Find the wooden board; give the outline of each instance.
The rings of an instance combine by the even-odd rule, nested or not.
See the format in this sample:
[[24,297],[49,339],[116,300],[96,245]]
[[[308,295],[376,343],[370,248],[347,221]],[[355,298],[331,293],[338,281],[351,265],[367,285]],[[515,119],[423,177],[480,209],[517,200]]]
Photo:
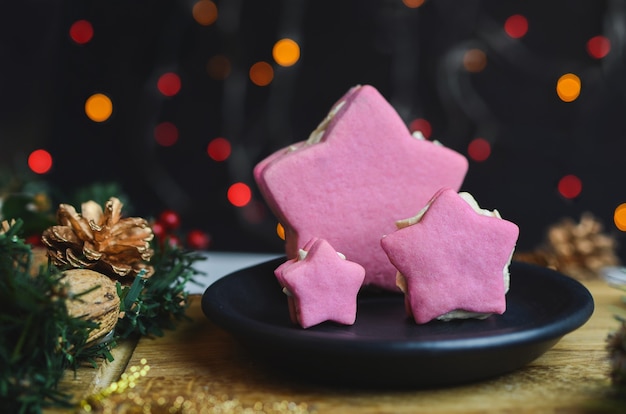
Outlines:
[[188,314],[193,321],[181,323],[177,329],[160,338],[141,338],[137,344],[125,344],[117,352],[116,361],[97,370],[91,368],[81,369],[77,378],[67,378],[63,385],[82,397],[99,391],[108,383],[117,379],[122,371],[129,373],[143,368],[145,376],[138,379],[134,390],[104,398],[103,402],[123,413],[123,408],[147,404],[152,407],[151,412],[163,412],[177,404],[187,404],[188,408],[212,407],[219,408],[226,412],[247,407],[250,412],[278,412],[411,413],[546,412],[582,412],[590,410],[597,412],[614,412],[616,403],[611,397],[612,389],[608,375],[609,365],[606,349],[606,336],[618,327],[611,306],[621,306],[621,292],[606,285],[603,281],[595,280],[586,283],[594,298],[596,309],[589,322],[574,332],[565,336],[555,347],[523,369],[492,380],[456,387],[429,390],[383,391],[340,389],[313,385],[287,378],[249,355],[230,335],[205,318],[200,307],[200,296],[193,296]]

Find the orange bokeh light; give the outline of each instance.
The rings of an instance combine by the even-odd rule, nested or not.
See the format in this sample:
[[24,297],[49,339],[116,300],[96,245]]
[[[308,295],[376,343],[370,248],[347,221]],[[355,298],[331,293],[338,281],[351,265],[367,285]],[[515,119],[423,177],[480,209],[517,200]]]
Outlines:
[[276,42],[273,48],[272,53],[274,59],[276,63],[282,66],[288,67],[293,65],[299,60],[300,56],[300,48],[297,42],[293,40],[288,38],[284,38]]
[[272,81],[274,76],[274,71],[272,67],[269,63],[261,61],[262,62],[257,62],[252,65],[249,71],[249,75],[250,79],[255,85],[260,86],[265,86],[269,85]]
[[581,82],[580,78],[576,74],[568,73],[563,75],[558,79],[556,88],[557,94],[560,99],[565,102],[571,102],[575,100],[579,97],[581,90]]
[[469,72],[475,73],[480,72],[484,70],[487,64],[487,59],[486,54],[482,50],[475,48],[467,50],[463,57],[463,65],[465,69]]
[[421,6],[425,3],[425,0],[402,0],[402,2],[406,7],[411,8],[418,8]]
[[281,223],[278,223],[276,227],[276,232],[277,234],[280,239],[285,240],[285,232],[284,228]]
[[112,114],[113,107],[112,102],[109,97],[101,93],[97,93],[92,95],[86,100],[85,107],[85,113],[92,121],[97,122],[103,122],[110,118]]
[[617,228],[621,231],[626,231],[626,203],[622,203],[615,209],[614,214],[614,222]]
[[213,79],[218,80],[225,80],[230,74],[232,65],[230,59],[223,55],[215,55],[208,60],[207,65],[207,72],[209,76]]
[[216,5],[213,1],[209,0],[198,0],[194,5],[192,9],[192,14],[195,21],[199,24],[203,26],[208,26],[212,24],[217,20],[218,16],[218,10]]

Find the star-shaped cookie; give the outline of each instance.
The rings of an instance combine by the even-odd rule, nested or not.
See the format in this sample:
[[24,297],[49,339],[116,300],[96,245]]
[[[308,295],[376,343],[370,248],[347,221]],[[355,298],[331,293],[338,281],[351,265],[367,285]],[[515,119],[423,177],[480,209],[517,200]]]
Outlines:
[[307,140],[278,151],[255,165],[254,177],[264,198],[285,229],[287,258],[294,258],[305,242],[315,237],[326,239],[333,247],[367,269],[364,284],[397,291],[395,283],[395,269],[380,246],[380,238],[394,230],[396,220],[411,215],[424,206],[436,191],[443,187],[459,189],[467,172],[468,162],[464,156],[439,144],[412,136],[397,112],[373,86],[364,85],[353,88],[335,104],[326,118]]
[[325,239],[311,239],[301,250],[298,258],[288,260],[275,269],[275,276],[288,296],[290,315],[293,322],[298,324],[305,329],[326,321],[332,321],[340,324],[351,325],[355,323],[357,308],[357,296],[365,276],[365,269],[358,264],[348,260],[334,249]]
[[463,317],[485,317],[490,314],[502,314],[506,308],[505,294],[508,287],[508,268],[519,234],[518,225],[503,219],[494,210],[493,214],[479,208],[471,196],[462,195],[451,189],[442,189],[416,217],[399,222],[399,229],[381,239],[381,245],[398,271],[398,281],[403,287],[408,311],[419,325],[437,318],[448,319],[445,314]]

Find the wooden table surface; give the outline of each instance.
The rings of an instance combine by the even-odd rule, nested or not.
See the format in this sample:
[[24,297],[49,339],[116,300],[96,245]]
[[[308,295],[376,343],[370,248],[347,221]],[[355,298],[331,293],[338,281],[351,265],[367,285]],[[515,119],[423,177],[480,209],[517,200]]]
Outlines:
[[[612,399],[606,347],[606,336],[618,327],[612,306],[624,306],[621,301],[622,292],[609,286],[602,280],[583,282],[595,299],[595,312],[584,326],[562,338],[552,349],[522,369],[491,380],[460,386],[430,390],[380,391],[331,388],[285,379],[251,357],[231,336],[204,317],[200,307],[200,295],[194,295],[188,313],[191,321],[180,323],[177,329],[159,338],[142,338],[136,343],[124,343],[115,349],[115,362],[96,368],[83,368],[75,375],[67,375],[61,387],[73,393],[77,401],[89,395],[96,394],[112,382],[117,381],[121,373],[141,372],[146,375],[136,380],[135,388],[102,399],[104,406],[114,407],[111,412],[123,412],[124,408],[143,406],[146,412],[165,412],[173,406],[187,407],[187,411],[181,408],[179,412],[201,412],[199,407],[220,409],[224,412],[408,413],[551,412],[621,412]],[[620,410],[626,413],[626,405]]]

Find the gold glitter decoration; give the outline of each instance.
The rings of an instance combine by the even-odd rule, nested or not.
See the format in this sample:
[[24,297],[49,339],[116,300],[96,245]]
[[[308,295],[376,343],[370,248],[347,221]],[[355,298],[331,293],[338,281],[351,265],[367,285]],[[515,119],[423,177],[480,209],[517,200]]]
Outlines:
[[247,404],[235,397],[224,394],[217,395],[207,392],[207,388],[199,385],[188,387],[184,396],[177,393],[167,394],[166,388],[157,393],[150,393],[150,383],[144,389],[146,396],[137,390],[138,380],[146,376],[150,368],[145,359],[141,359],[141,366],[133,366],[129,368],[130,374],[124,373],[119,381],[113,383],[99,393],[91,396],[80,402],[77,413],[128,414],[270,414],[313,414],[317,412],[304,403],[298,403],[286,400],[271,402],[257,401],[251,404]]

